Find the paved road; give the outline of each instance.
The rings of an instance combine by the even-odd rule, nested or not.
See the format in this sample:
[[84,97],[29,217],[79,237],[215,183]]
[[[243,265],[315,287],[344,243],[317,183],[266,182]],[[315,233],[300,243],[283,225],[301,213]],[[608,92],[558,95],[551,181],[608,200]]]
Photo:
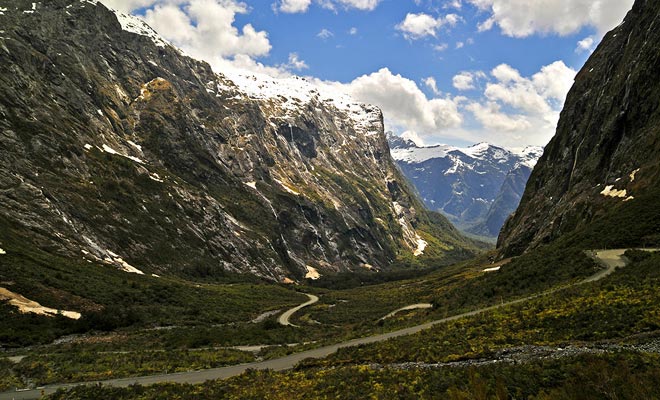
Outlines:
[[[334,353],[340,348],[349,347],[383,341],[392,338],[413,334],[430,328],[436,325],[480,314],[500,308],[522,303],[557,291],[562,289],[554,289],[549,291],[512,301],[437,320],[420,325],[383,334],[356,339],[341,343],[290,355],[276,359],[220,368],[172,374],[167,374],[92,382],[68,384],[50,385],[40,389],[0,393],[0,400],[26,400],[39,399],[42,393],[47,394],[53,393],[60,388],[69,388],[81,385],[90,385],[100,383],[117,387],[126,387],[133,384],[148,385],[167,382],[197,384],[216,379],[224,379],[239,375],[249,369],[270,369],[278,371],[292,368],[301,361],[307,358],[322,358]],[[614,272],[617,268],[624,267],[626,263],[622,256],[625,250],[600,250],[592,252],[594,258],[605,265],[606,269],[585,280],[566,287],[581,285],[602,279]],[[309,294],[310,301],[288,311],[289,317],[298,310],[304,306],[315,303],[319,299]]]
[[418,309],[425,309],[432,308],[432,304],[426,303],[422,303],[418,304],[415,304],[403,307],[393,311],[389,313],[380,319],[382,320],[393,317],[395,315],[400,312]]
[[[587,279],[582,283],[594,282],[604,278],[610,275],[618,268],[625,267],[628,261],[623,255],[627,249],[615,249],[611,250],[595,250],[592,257],[598,262],[607,268]],[[658,252],[660,249],[640,249],[643,250],[653,252]]]
[[289,320],[292,315],[301,309],[311,305],[319,301],[319,297],[309,294],[305,294],[309,297],[309,301],[306,302],[285,312],[280,316],[278,320],[279,324],[286,326],[292,326],[296,327],[296,325],[291,324]]

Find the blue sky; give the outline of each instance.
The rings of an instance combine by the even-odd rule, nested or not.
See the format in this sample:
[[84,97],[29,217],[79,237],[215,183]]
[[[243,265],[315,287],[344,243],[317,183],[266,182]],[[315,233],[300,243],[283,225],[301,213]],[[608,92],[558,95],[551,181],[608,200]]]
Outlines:
[[[489,70],[502,63],[507,63],[520,70],[523,75],[533,74],[543,66],[562,59],[568,65],[576,69],[585,63],[589,53],[576,54],[577,41],[596,33],[594,28],[587,27],[574,34],[563,37],[556,35],[534,35],[523,40],[504,36],[496,29],[479,33],[476,25],[488,16],[470,4],[463,5],[460,14],[465,20],[452,28],[439,29],[436,35],[417,40],[406,39],[395,27],[403,21],[408,13],[431,12],[427,6],[414,4],[412,0],[384,0],[374,11],[348,10],[336,12],[312,5],[306,14],[273,13],[271,4],[254,2],[248,2],[253,9],[250,14],[238,15],[236,25],[241,26],[250,22],[259,30],[267,31],[273,47],[269,56],[262,58],[262,62],[274,65],[286,62],[290,52],[297,52],[310,68],[304,72],[322,79],[350,82],[358,76],[371,73],[383,67],[416,80],[420,80],[429,76],[435,76],[441,89],[452,91],[451,78],[461,71],[468,69]],[[329,30],[334,36],[324,39],[316,37],[323,28]],[[457,10],[441,10],[441,14],[457,13]],[[433,47],[448,45],[447,50],[439,51]],[[464,48],[455,49],[458,42],[464,43]],[[357,29],[355,36],[349,33],[352,27]],[[466,44],[471,39],[472,45]]]
[[194,56],[209,61],[219,73],[234,68],[284,77],[295,74],[342,84],[346,91],[359,100],[376,104],[383,109],[388,128],[424,144],[443,143],[463,145],[484,141],[510,147],[545,144],[552,137],[562,103],[574,77],[605,33],[620,23],[633,0],[241,0],[103,0],[110,6],[142,17],[164,37]]

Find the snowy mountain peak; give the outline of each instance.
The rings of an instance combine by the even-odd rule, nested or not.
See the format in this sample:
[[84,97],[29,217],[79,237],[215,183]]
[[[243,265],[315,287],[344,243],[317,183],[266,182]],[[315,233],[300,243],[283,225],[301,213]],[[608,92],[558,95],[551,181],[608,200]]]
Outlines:
[[145,22],[140,18],[132,15],[126,14],[113,10],[124,31],[133,33],[150,38],[157,47],[165,47],[171,44],[164,39]]
[[543,152],[543,148],[530,146],[518,151],[509,150],[483,142],[464,148],[442,145],[420,147],[409,141],[394,135],[388,135],[391,154],[410,181],[414,184],[428,208],[441,212],[447,216],[460,228],[472,233],[492,237],[496,236],[505,219],[516,207],[524,189],[524,185],[534,165]]
[[532,169],[534,168],[540,158],[543,154],[545,148],[538,146],[527,146],[522,150],[518,151],[514,151],[514,154],[518,156],[522,159],[521,163]]
[[404,149],[417,147],[415,143],[408,139],[399,136],[390,131],[386,132],[386,138],[388,142],[391,149]]

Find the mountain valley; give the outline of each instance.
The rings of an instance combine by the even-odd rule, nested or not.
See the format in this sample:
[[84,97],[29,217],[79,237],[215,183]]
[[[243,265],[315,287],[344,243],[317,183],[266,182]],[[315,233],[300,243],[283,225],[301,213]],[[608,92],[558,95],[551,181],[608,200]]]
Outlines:
[[[0,12],[0,399],[445,399],[660,399],[660,202],[658,92],[660,2],[637,0],[623,22],[604,37],[578,75],[565,103],[554,137],[546,147],[512,151],[483,142],[468,148],[447,145],[421,146],[385,131],[388,118],[379,107],[359,102],[333,85],[302,77],[274,78],[254,72],[216,71],[169,43],[141,19],[109,9],[104,2],[61,0],[38,3],[4,0]],[[496,248],[476,238],[498,238]]]

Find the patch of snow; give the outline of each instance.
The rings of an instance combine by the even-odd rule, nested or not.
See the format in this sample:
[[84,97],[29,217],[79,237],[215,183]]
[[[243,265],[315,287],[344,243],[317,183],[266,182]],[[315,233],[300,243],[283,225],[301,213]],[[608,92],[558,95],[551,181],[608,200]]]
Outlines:
[[126,262],[121,258],[118,258],[114,261],[118,262],[121,266],[121,269],[126,272],[131,273],[139,274],[140,275],[144,275],[144,272],[134,267]]
[[160,276],[156,274],[151,274],[152,277],[156,278],[160,278]]
[[110,257],[105,259],[104,261],[109,264],[113,264],[118,265],[121,270],[125,272],[138,274],[143,275],[145,273],[129,264],[125,261],[117,254],[107,249],[106,252]]
[[457,150],[457,148],[449,145],[435,145],[437,146],[405,148],[397,148],[390,151],[392,158],[397,161],[402,161],[408,163],[421,163],[427,160],[446,157],[451,152]]
[[300,193],[294,190],[287,185],[281,181],[277,179],[274,179],[274,181],[278,183],[284,190],[291,194],[298,196],[300,195]]
[[636,174],[641,170],[639,168],[635,170],[630,174],[630,178],[631,182],[634,182],[636,178]]
[[532,169],[535,167],[538,161],[543,154],[545,148],[538,146],[528,146],[520,151],[513,150],[512,153],[522,158],[522,164]]
[[470,170],[474,168],[471,165],[467,164],[460,160],[460,158],[455,155],[449,155],[449,158],[453,163],[452,167],[446,171],[444,173],[445,176],[453,174],[458,173],[459,170],[463,170],[467,169]]
[[105,144],[104,143],[101,150],[110,154],[117,155],[131,160],[138,163],[143,164],[143,160],[139,159],[139,158],[122,154]]
[[120,23],[123,30],[129,32],[148,37],[153,41],[156,46],[161,47],[165,47],[170,44],[159,35],[145,22],[140,18],[132,15],[128,15],[117,11],[114,11],[118,21]]
[[600,194],[604,196],[616,198],[626,198],[627,196],[627,190],[623,189],[624,190],[620,190],[614,189],[614,185],[608,185]]
[[307,271],[308,271],[306,275],[305,276],[306,279],[317,280],[321,278],[321,276],[319,272],[314,268],[310,266],[306,266]]
[[84,147],[86,150],[90,150],[94,147],[93,146],[89,144],[85,144]]
[[424,251],[428,244],[426,241],[424,241],[417,233],[416,238],[417,244],[417,248],[414,252],[414,256],[416,257],[424,254]]
[[[230,71],[226,74],[236,85],[252,99],[267,100],[275,104],[286,112],[297,111],[307,104],[313,101],[333,106],[351,120],[356,131],[366,136],[371,136],[380,132],[373,127],[382,127],[382,114],[377,107],[358,102],[346,93],[337,85],[311,81],[305,78],[296,76],[285,78],[275,78],[267,75],[255,73],[246,74],[236,71]],[[217,87],[218,91],[227,90],[227,86],[221,82]]]
[[500,270],[501,268],[501,266],[496,267],[488,268],[487,268],[482,271],[484,272],[496,272]]
[[102,118],[104,115],[101,109],[98,109],[97,112]]
[[0,255],[5,255],[7,254],[6,251],[1,248],[0,249]]
[[163,78],[161,77],[157,77],[142,85],[141,89],[140,94],[135,100],[135,101],[142,100],[146,100],[147,98],[145,95],[149,93],[148,88],[153,84],[160,84],[167,81]]
[[160,176],[156,173],[152,173],[148,175],[150,179],[163,184],[164,180],[160,178]]
[[23,296],[0,287],[0,300],[8,300],[8,304],[18,307],[20,313],[31,313],[51,317],[58,315],[61,315],[67,318],[76,320],[81,318],[81,314],[77,312],[73,311],[60,310],[42,306],[42,305],[35,301],[28,299]]
[[257,189],[255,180],[250,182],[245,182],[244,184],[247,186],[252,188],[256,190]]
[[128,143],[139,151],[142,152],[142,146],[137,144],[134,142],[130,140],[127,140]]
[[[482,142],[467,148],[462,148],[458,150],[467,155],[473,158],[480,159],[484,159],[485,155],[491,147],[491,145],[485,142]],[[499,159],[498,156],[494,158]]]

